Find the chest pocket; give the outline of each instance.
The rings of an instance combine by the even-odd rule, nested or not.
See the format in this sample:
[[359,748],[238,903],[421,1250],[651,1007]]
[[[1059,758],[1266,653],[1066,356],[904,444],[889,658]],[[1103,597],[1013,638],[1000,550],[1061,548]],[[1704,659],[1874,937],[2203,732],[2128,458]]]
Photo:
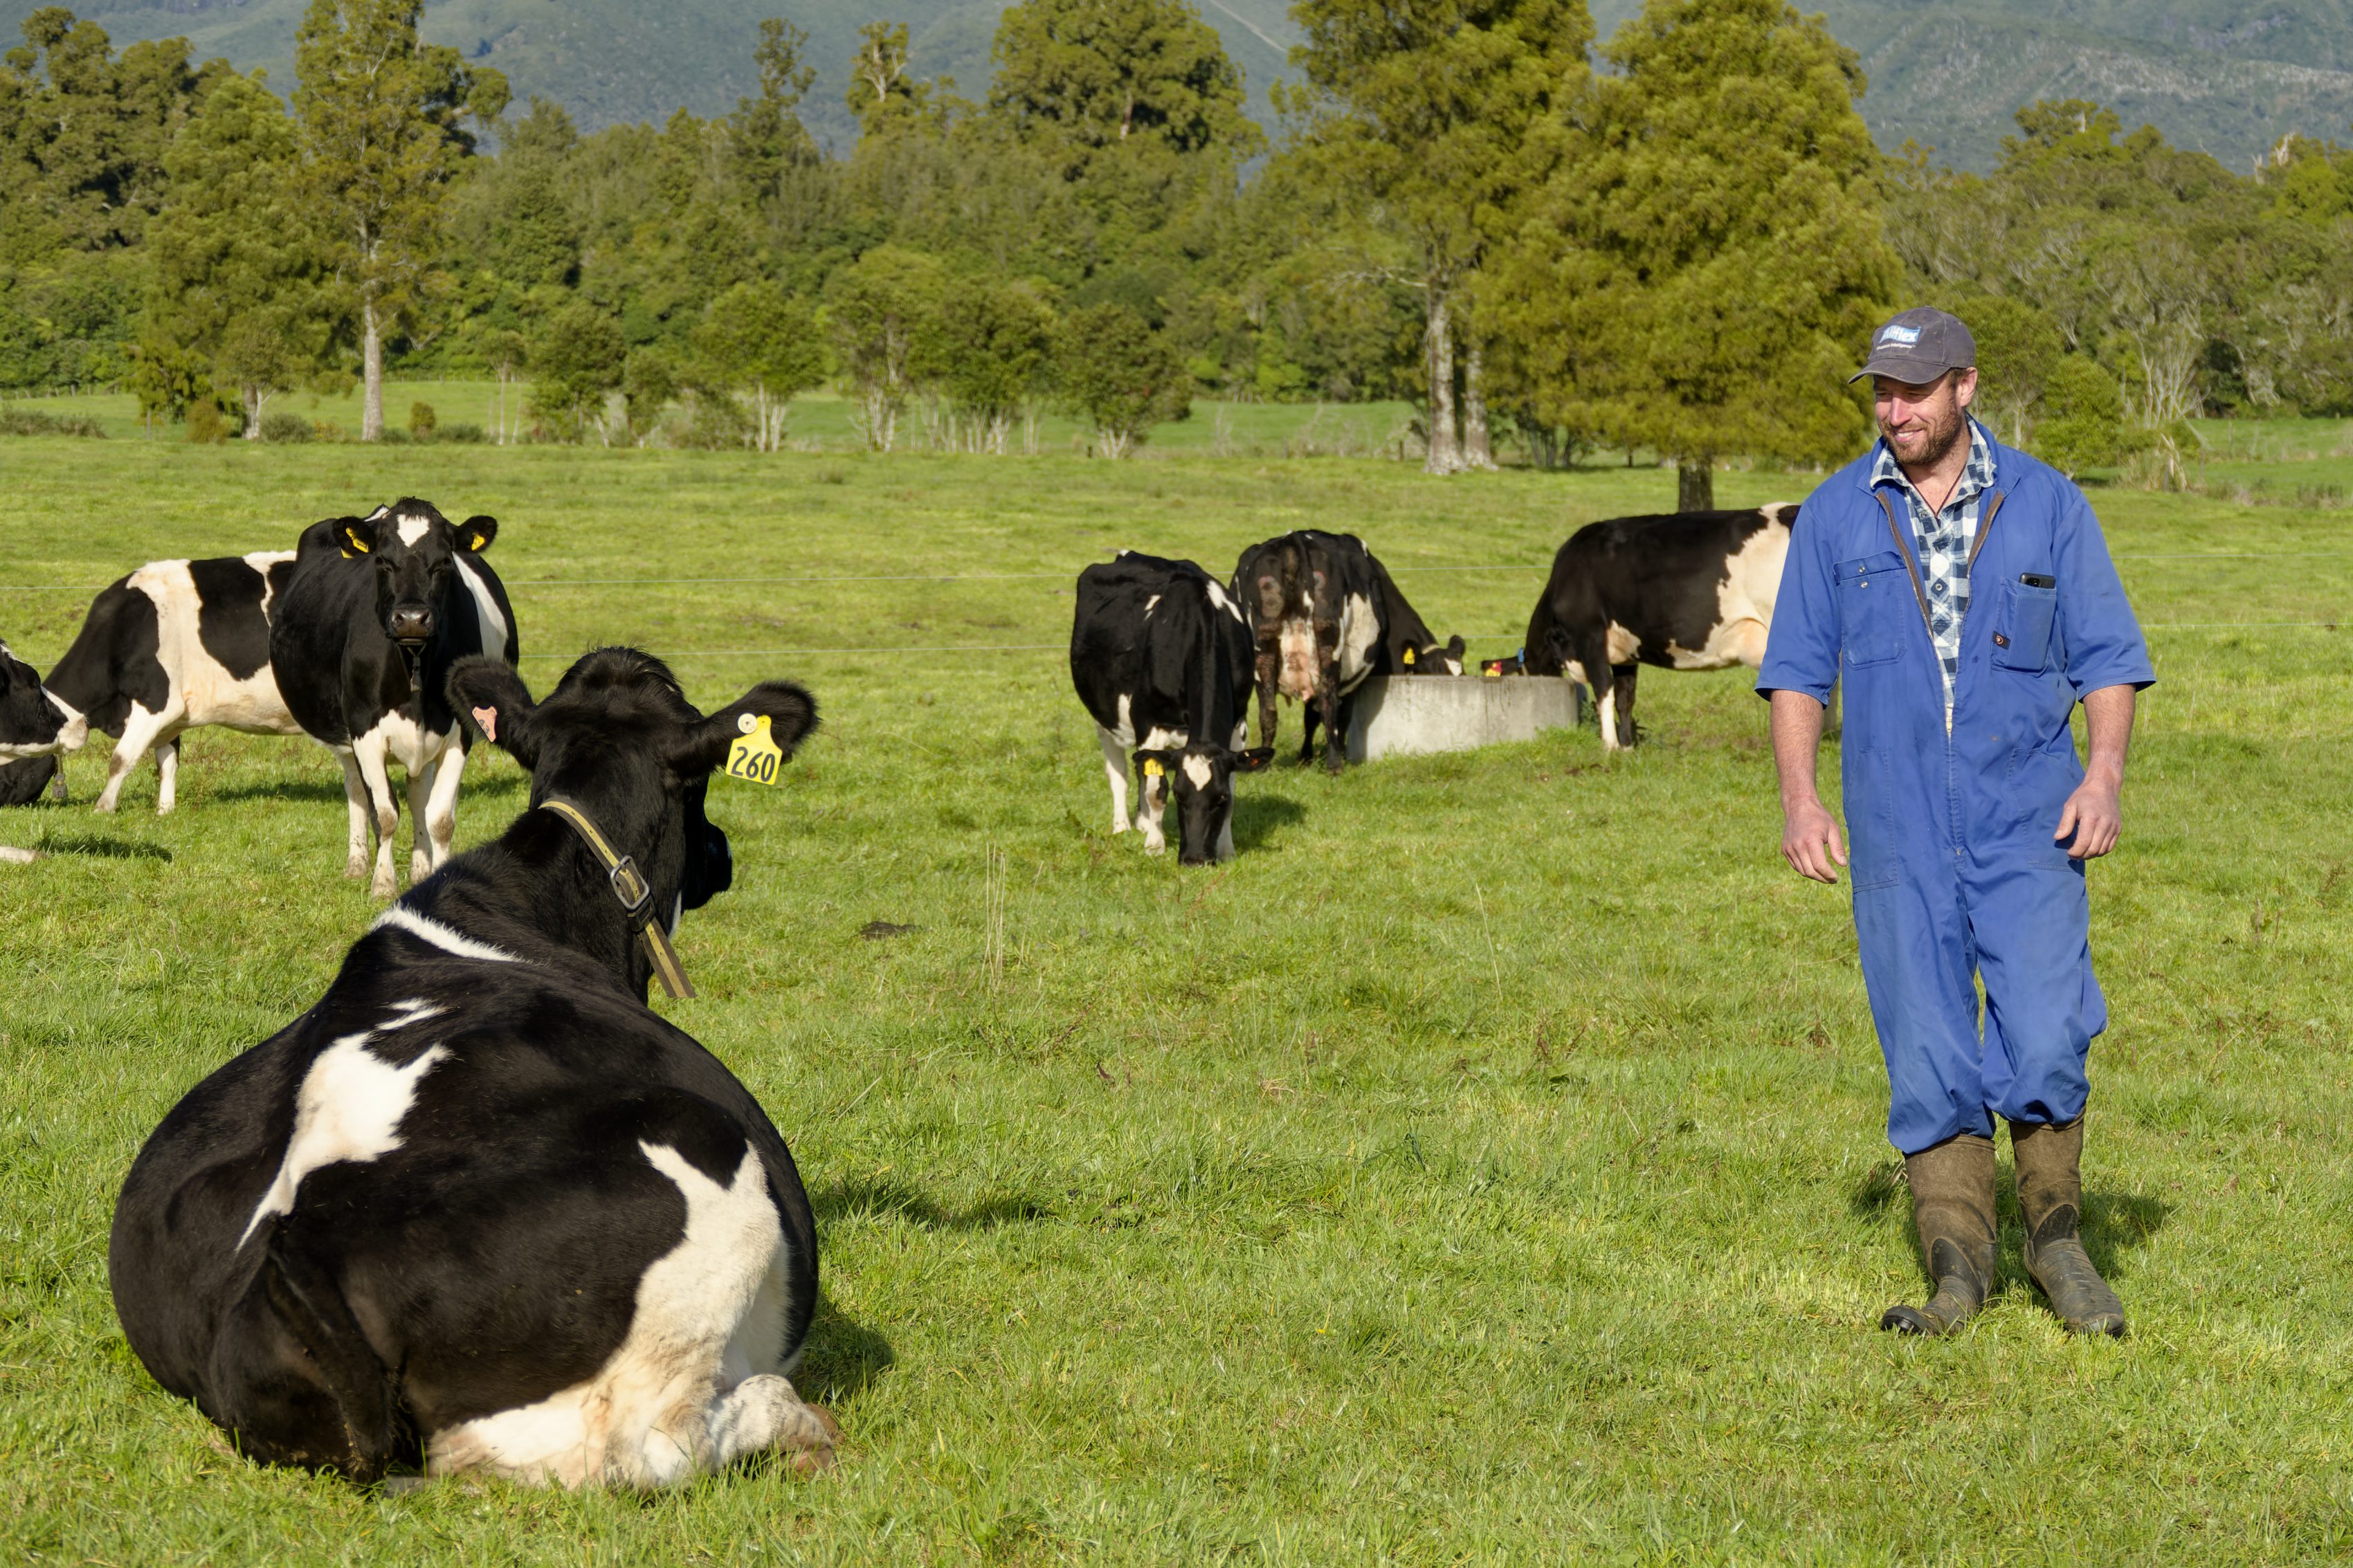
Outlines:
[[1835,563],[1834,579],[1843,662],[1850,668],[1886,663],[1899,657],[1909,619],[1918,616],[1907,566],[1900,554],[1891,551]]
[[2030,584],[2012,575],[2002,583],[1995,625],[1991,661],[1996,668],[2038,673],[2048,668],[2051,658],[2057,595],[2056,587]]

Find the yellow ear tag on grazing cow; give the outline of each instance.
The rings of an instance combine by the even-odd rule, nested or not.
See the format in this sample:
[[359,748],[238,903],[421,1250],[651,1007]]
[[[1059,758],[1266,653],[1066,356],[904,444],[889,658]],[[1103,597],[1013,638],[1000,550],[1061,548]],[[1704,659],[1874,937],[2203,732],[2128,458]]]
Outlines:
[[767,785],[776,784],[785,755],[772,739],[769,716],[744,714],[738,721],[744,734],[732,744],[723,770],[727,775]]
[[1405,666],[1411,667],[1416,661],[1416,650],[1409,647],[1403,651],[1402,661]]
[[1147,759],[1143,765],[1144,775],[1148,778],[1160,776],[1163,771],[1160,763],[1155,760]]

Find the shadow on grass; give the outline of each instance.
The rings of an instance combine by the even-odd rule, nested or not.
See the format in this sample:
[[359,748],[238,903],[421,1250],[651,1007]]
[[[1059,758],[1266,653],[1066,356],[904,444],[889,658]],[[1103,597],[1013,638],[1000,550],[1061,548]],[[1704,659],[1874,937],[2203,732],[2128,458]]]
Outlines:
[[822,1221],[831,1221],[894,1216],[930,1230],[986,1230],[1009,1224],[1052,1217],[1050,1206],[1024,1195],[1001,1194],[987,1195],[961,1212],[948,1209],[912,1184],[885,1178],[867,1178],[836,1182],[811,1194],[812,1209]]
[[274,780],[265,783],[234,785],[211,791],[212,799],[223,802],[238,802],[255,800],[275,800],[343,803],[346,795],[339,777],[329,780]]
[[42,852],[54,855],[78,855],[113,859],[150,859],[169,862],[174,858],[165,847],[145,842],[83,835],[44,833],[37,847]]
[[859,1396],[896,1360],[893,1349],[885,1336],[842,1313],[821,1291],[802,1357],[792,1377],[797,1390],[805,1399],[829,1405]]
[[1261,796],[1237,790],[1232,816],[1232,829],[1237,852],[1263,846],[1281,829],[1295,826],[1306,818],[1306,807],[1298,802],[1276,796]]

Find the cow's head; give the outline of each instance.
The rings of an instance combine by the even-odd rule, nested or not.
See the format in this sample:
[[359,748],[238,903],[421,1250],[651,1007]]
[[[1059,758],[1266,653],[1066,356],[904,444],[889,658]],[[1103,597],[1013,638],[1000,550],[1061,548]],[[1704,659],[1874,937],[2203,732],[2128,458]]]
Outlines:
[[1147,804],[1157,792],[1149,787],[1156,772],[1177,816],[1179,863],[1197,866],[1231,855],[1229,833],[1234,799],[1232,783],[1234,774],[1262,770],[1272,759],[1271,746],[1237,752],[1214,743],[1197,742],[1185,746],[1140,752],[1137,758],[1147,777]]
[[370,560],[375,570],[378,616],[386,635],[406,651],[416,652],[430,642],[458,602],[448,597],[455,587],[456,563],[461,554],[478,554],[490,548],[499,527],[492,517],[477,516],[454,525],[428,503],[410,497],[379,510],[367,518],[342,518],[333,523],[333,536],[344,558]]
[[87,740],[88,720],[72,710],[42,686],[37,671],[14,656],[4,643],[0,643],[0,762],[54,755],[78,749]]
[[765,716],[773,742],[788,756],[817,722],[814,701],[803,689],[788,683],[765,681],[708,718],[689,704],[663,662],[633,649],[605,647],[576,661],[543,701],[535,702],[515,669],[496,658],[472,655],[455,663],[447,682],[451,701],[487,739],[516,759],[531,774],[533,806],[554,795],[586,812],[619,852],[634,858],[660,911],[698,908],[732,884],[732,857],[726,835],[703,816],[708,777],[724,764],[733,743]]
[[1406,649],[1402,661],[1408,674],[1427,675],[1460,676],[1463,673],[1466,641],[1458,634],[1443,644],[1433,644]]

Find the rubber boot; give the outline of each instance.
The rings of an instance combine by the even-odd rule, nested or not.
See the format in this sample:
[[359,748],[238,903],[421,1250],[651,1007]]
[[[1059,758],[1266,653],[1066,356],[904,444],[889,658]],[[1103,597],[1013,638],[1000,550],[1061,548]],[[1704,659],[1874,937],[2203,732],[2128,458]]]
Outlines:
[[1900,1304],[1890,1308],[1880,1321],[1883,1329],[1925,1336],[1949,1333],[1980,1310],[1995,1277],[1994,1143],[1988,1138],[1964,1133],[1905,1159],[1906,1174],[1914,1197],[1915,1225],[1922,1250],[1936,1289],[1925,1309]]
[[2078,1231],[2082,1198],[2080,1167],[2084,1120],[2063,1125],[2010,1123],[2019,1195],[2026,1232],[2025,1260],[2029,1271],[2067,1328],[2076,1333],[2122,1336],[2126,1325],[2120,1300],[2101,1278],[2082,1244]]

